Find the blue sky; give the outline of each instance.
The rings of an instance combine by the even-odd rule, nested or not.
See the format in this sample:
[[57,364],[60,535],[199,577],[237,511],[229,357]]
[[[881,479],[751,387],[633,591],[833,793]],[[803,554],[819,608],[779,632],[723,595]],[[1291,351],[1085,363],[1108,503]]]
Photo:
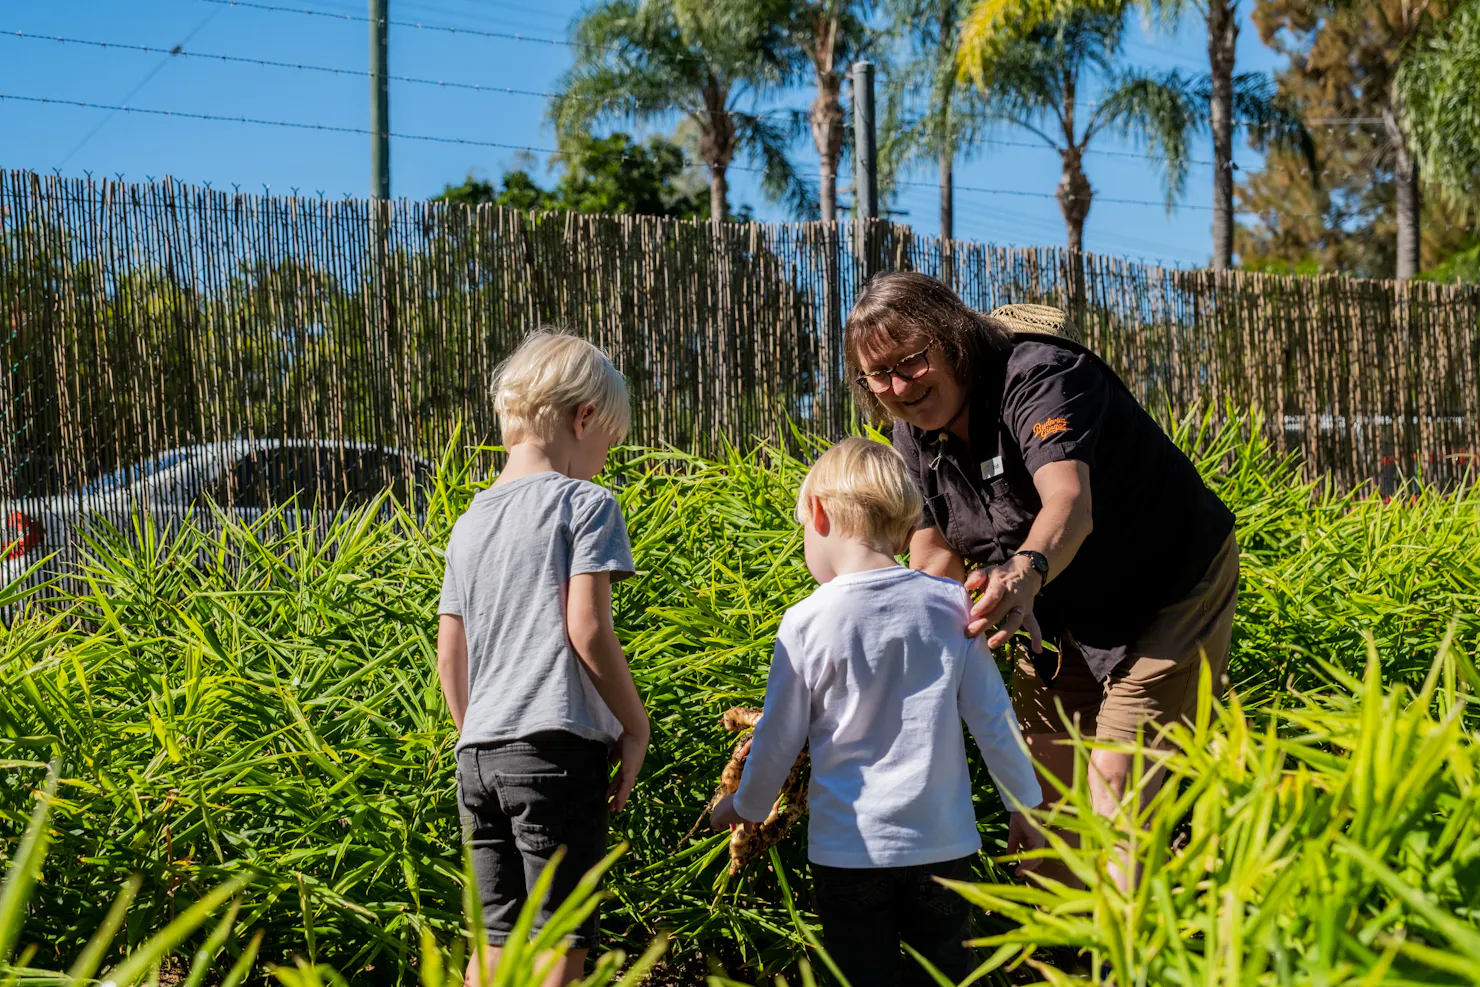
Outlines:
[[[140,52],[132,45],[363,71],[368,60],[368,24],[338,16],[314,16],[194,0],[128,2],[7,0],[0,8],[0,95],[356,128],[368,127],[368,80],[358,76]],[[365,195],[369,184],[369,138],[363,135],[119,112],[6,98],[0,101],[0,167],[145,179],[169,175],[184,181],[259,191]],[[539,93],[552,90],[573,56],[570,47],[528,39],[563,39],[581,0],[389,0],[391,19],[526,36],[524,40],[394,26],[389,31],[391,74]],[[1065,232],[1052,194],[1059,172],[1057,155],[1047,148],[985,145],[957,165],[956,235],[963,238],[1009,245],[1062,245]],[[391,130],[395,132],[545,149],[554,146],[541,97],[392,82]],[[1087,249],[1180,265],[1203,265],[1209,257],[1211,168],[1193,165],[1182,205],[1169,215],[1158,207],[1095,201],[1086,226]],[[470,172],[495,180],[509,166],[529,167],[548,178],[546,155],[501,148],[396,138],[391,145],[392,195],[423,199]],[[1201,23],[1194,15],[1174,37],[1133,28],[1126,58],[1149,67],[1204,71],[1207,55]],[[1087,155],[1085,167],[1098,197],[1161,201],[1161,185],[1154,163],[1138,156]],[[910,187],[893,204],[902,220],[927,233],[937,230],[938,191],[932,187]],[[1272,70],[1279,64],[1246,22],[1239,37],[1239,71]],[[732,206],[748,201],[761,219],[787,219],[781,208],[765,203],[747,173],[732,173]],[[364,18],[368,4],[342,0],[262,0],[268,4]],[[798,165],[815,173],[816,155],[807,136],[795,145]],[[811,93],[800,87],[779,99],[786,106],[806,107]],[[1258,167],[1259,156],[1235,139],[1240,168]],[[16,33],[102,42],[109,48],[19,37]],[[1093,147],[1124,153],[1141,150],[1104,136]],[[1005,128],[994,135],[999,141],[1032,142],[1028,133]],[[1202,139],[1193,156],[1207,162],[1212,150]],[[909,177],[933,183],[933,168]]]

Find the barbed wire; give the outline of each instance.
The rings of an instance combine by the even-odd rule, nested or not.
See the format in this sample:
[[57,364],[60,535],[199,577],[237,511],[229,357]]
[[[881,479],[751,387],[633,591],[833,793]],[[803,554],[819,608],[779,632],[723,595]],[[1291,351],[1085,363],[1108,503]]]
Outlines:
[[[364,78],[372,75],[367,70],[317,65],[219,53],[187,51],[180,44],[167,49],[148,45],[34,34],[18,30],[4,32],[0,37],[4,37],[148,54],[158,54],[237,64],[244,64]],[[388,75],[388,79],[399,82],[479,92],[483,94],[528,96],[549,99],[561,98],[562,94],[554,92],[441,80],[410,76]],[[983,138],[978,142],[987,145],[1045,151],[1058,150],[1042,143],[994,138]],[[1148,160],[1159,160],[1158,156],[1148,153],[1096,148],[1090,147],[1085,152],[1103,156]],[[1214,162],[1189,158],[1187,164],[1212,167]]]
[[[190,119],[369,136],[372,132],[368,128],[256,118],[104,104],[85,101],[0,93],[0,100],[7,100]],[[412,140],[548,154],[560,153],[555,149],[435,135],[389,133],[391,139]],[[979,186],[953,185],[957,191],[1009,196],[1058,199],[1055,193],[983,188]],[[1093,196],[1092,201],[1132,205],[1166,207],[1164,202],[1097,196]],[[895,184],[919,187],[940,187],[935,183],[900,180]],[[763,169],[732,165],[731,170],[760,173]],[[1187,205],[1193,209],[1212,209],[1205,206]]]
[[[110,105],[84,101],[0,93],[0,99],[35,103],[61,105],[93,109],[230,123],[247,124],[360,135],[369,135],[373,132],[367,128],[263,119],[243,116],[233,116],[139,107]],[[386,135],[395,139],[433,142],[552,154],[559,153],[554,149],[543,149],[503,143],[444,136],[400,133]]]
[[[159,54],[230,63],[245,64],[365,78],[372,74],[367,70],[317,65],[218,53],[187,51],[180,45],[168,48],[56,36],[32,34],[19,31],[5,32],[0,36],[149,54]],[[497,94],[521,95],[553,99],[562,95],[553,92],[458,82],[408,76],[388,75],[388,79],[392,81]]]
[[[620,51],[620,48],[567,39],[550,38],[516,32],[491,31],[486,29],[391,19],[387,18],[384,25],[461,35],[604,51]],[[200,2],[232,7],[238,7],[277,13],[286,13],[368,24],[373,21],[369,16],[255,2],[251,0],[200,0]],[[690,56],[676,56],[685,61],[704,63],[703,59]]]

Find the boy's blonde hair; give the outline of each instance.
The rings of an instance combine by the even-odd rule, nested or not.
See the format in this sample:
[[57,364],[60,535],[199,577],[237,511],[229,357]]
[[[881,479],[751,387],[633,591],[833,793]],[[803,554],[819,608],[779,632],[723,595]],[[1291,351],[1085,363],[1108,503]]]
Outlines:
[[862,539],[897,556],[907,548],[908,540],[921,515],[922,499],[903,459],[891,446],[859,437],[850,437],[836,444],[816,461],[804,480],[797,499],[796,520],[804,525],[808,514],[808,500],[813,497],[820,502],[832,523],[844,535]]
[[497,369],[493,386],[495,408],[507,443],[531,437],[551,441],[564,420],[579,405],[588,402],[595,404],[594,424],[620,440],[626,436],[631,420],[626,380],[603,351],[587,341],[564,332],[541,330],[530,335]]

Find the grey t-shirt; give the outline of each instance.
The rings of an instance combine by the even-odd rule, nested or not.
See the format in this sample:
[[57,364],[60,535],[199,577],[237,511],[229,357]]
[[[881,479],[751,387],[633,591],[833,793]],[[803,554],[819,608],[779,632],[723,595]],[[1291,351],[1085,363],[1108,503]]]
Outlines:
[[559,730],[611,744],[620,735],[622,727],[595,690],[566,634],[565,611],[569,580],[576,575],[610,571],[613,581],[633,575],[634,567],[627,530],[618,504],[610,490],[548,471],[482,490],[455,524],[446,552],[446,566],[439,612],[463,617],[468,648],[469,704],[457,747],[520,739],[541,731]]

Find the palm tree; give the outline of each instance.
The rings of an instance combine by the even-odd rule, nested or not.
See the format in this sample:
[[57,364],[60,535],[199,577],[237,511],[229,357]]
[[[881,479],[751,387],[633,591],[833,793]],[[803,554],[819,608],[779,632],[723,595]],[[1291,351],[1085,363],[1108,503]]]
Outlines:
[[717,221],[729,219],[727,171],[738,156],[760,167],[763,191],[803,216],[816,215],[815,192],[795,171],[785,151],[799,131],[792,115],[756,110],[756,103],[784,86],[791,74],[781,0],[714,0],[703,5],[609,0],[584,12],[572,29],[578,53],[552,104],[551,117],[564,143],[602,122],[615,119],[664,124],[677,112],[696,140],[698,156],[710,173],[711,216]]
[[[1161,164],[1168,208],[1184,188],[1187,165],[1188,138],[1204,119],[1195,80],[1184,79],[1176,70],[1161,75],[1117,68],[1124,23],[1122,14],[1080,12],[1040,25],[1021,40],[1004,48],[996,58],[991,91],[986,98],[986,118],[1011,123],[1037,136],[1061,155],[1061,178],[1056,191],[1071,252],[1083,251],[1083,228],[1092,203],[1093,190],[1083,170],[1083,158],[1093,140],[1105,131],[1129,136],[1148,146],[1150,156]],[[1101,93],[1083,113],[1082,98],[1089,75],[1099,76]]]
[[[1432,34],[1413,44],[1411,54],[1397,66],[1383,126],[1399,148],[1399,278],[1416,274],[1419,267],[1419,178],[1462,215],[1473,215],[1480,203],[1480,104],[1473,89],[1480,78],[1480,2],[1469,0],[1433,28]],[[1401,168],[1406,162],[1409,174],[1405,177]],[[1409,215],[1405,230],[1405,208]]]
[[1210,71],[1196,91],[1207,101],[1205,116],[1212,135],[1214,171],[1213,190],[1213,269],[1225,269],[1232,265],[1234,223],[1232,134],[1236,119],[1249,122],[1251,138],[1257,148],[1273,143],[1299,146],[1308,158],[1313,154],[1308,136],[1291,109],[1283,105],[1272,86],[1261,85],[1256,76],[1234,74],[1238,0],[976,0],[963,26],[963,42],[959,66],[983,85],[987,83],[993,57],[1006,44],[1045,23],[1078,10],[1117,16],[1133,4],[1142,6],[1168,26],[1174,26],[1191,6],[1196,8],[1206,21]]
[[836,219],[837,174],[844,144],[845,120],[840,97],[843,75],[838,66],[847,66],[866,45],[861,0],[792,0],[784,23],[789,41],[813,74],[817,93],[807,113],[811,132],[820,160],[819,202],[821,219],[831,222]]
[[982,123],[981,102],[978,92],[960,77],[956,67],[959,47],[959,17],[966,0],[895,0],[891,5],[892,32],[909,41],[909,58],[891,69],[885,85],[880,147],[880,177],[882,189],[890,189],[899,173],[911,164],[930,160],[938,166],[940,197],[939,216],[940,236],[947,244],[954,236],[953,179],[955,158],[976,143]]

